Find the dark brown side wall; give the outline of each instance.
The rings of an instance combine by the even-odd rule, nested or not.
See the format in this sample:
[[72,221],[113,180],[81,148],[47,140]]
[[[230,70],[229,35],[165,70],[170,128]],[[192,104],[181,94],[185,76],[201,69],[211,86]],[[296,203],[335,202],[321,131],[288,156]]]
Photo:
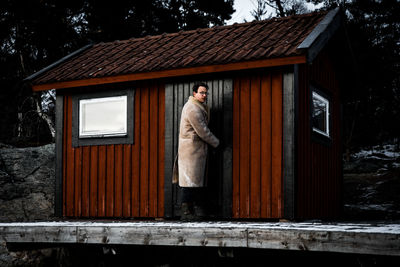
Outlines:
[[63,216],[72,217],[164,217],[164,122],[165,92],[164,87],[155,83],[142,83],[135,86],[134,127],[134,144],[128,144],[72,147],[72,102],[71,95],[65,94],[64,101],[63,163]]
[[[325,50],[314,61],[311,65],[303,64],[299,66],[298,111],[299,111],[297,149],[297,170],[298,172],[296,205],[298,218],[333,218],[339,216],[341,211],[342,178],[341,149],[341,126],[340,122],[341,116],[339,85],[333,64]],[[312,135],[312,129],[310,123],[310,83],[321,88],[330,95],[331,115],[330,125],[331,135],[331,142],[326,144],[313,140]]]
[[282,179],[282,74],[277,71],[264,70],[257,73],[244,73],[234,79],[233,102],[233,218],[279,218],[283,216]]

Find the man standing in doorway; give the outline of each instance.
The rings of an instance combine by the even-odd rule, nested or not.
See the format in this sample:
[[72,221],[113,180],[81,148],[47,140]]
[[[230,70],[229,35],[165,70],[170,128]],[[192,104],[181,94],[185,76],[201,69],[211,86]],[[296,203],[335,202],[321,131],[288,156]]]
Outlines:
[[206,168],[208,149],[208,144],[215,148],[219,145],[219,141],[210,130],[208,126],[210,118],[210,113],[209,108],[206,103],[208,92],[208,86],[204,83],[198,83],[193,86],[193,96],[190,96],[182,110],[179,135],[178,156],[178,168],[174,167],[174,177],[175,181],[179,179],[179,185],[182,190],[181,219],[186,220],[199,219],[205,216],[204,209],[204,188],[206,185]]

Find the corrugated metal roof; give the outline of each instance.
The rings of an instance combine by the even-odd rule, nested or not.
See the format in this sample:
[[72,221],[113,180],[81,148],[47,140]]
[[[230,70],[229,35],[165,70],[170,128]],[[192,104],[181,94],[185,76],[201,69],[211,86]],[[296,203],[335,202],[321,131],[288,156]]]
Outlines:
[[247,61],[295,56],[301,55],[305,52],[297,48],[322,20],[327,13],[321,12],[282,18],[278,18],[262,21],[238,24],[167,34],[96,44],[37,76],[31,80],[34,85],[85,79],[115,76],[136,73],[140,73],[221,64],[226,64]]

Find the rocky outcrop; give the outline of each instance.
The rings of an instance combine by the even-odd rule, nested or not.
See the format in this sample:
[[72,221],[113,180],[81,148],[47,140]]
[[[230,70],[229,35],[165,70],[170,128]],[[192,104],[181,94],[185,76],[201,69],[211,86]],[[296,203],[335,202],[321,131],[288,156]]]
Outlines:
[[47,220],[53,217],[54,211],[54,195],[55,173],[55,144],[51,144],[39,147],[17,148],[6,146],[0,147],[0,222],[21,221],[28,221]]
[[[39,147],[17,148],[8,145],[0,144],[0,222],[33,221],[44,220],[48,220],[52,218],[54,214],[55,161],[55,145],[51,144]],[[58,251],[57,249],[46,249],[26,251],[9,252],[4,242],[0,242],[0,266],[38,266],[49,259],[54,259],[54,253]]]

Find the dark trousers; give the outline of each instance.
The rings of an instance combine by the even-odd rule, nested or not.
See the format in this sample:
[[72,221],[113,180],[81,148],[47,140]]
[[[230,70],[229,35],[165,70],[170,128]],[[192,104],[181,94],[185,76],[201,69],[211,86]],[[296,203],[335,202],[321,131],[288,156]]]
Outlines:
[[205,188],[203,187],[181,187],[181,194],[182,192],[181,198],[181,202],[183,203],[187,202],[188,203],[195,203],[202,204],[204,203],[205,193]]

